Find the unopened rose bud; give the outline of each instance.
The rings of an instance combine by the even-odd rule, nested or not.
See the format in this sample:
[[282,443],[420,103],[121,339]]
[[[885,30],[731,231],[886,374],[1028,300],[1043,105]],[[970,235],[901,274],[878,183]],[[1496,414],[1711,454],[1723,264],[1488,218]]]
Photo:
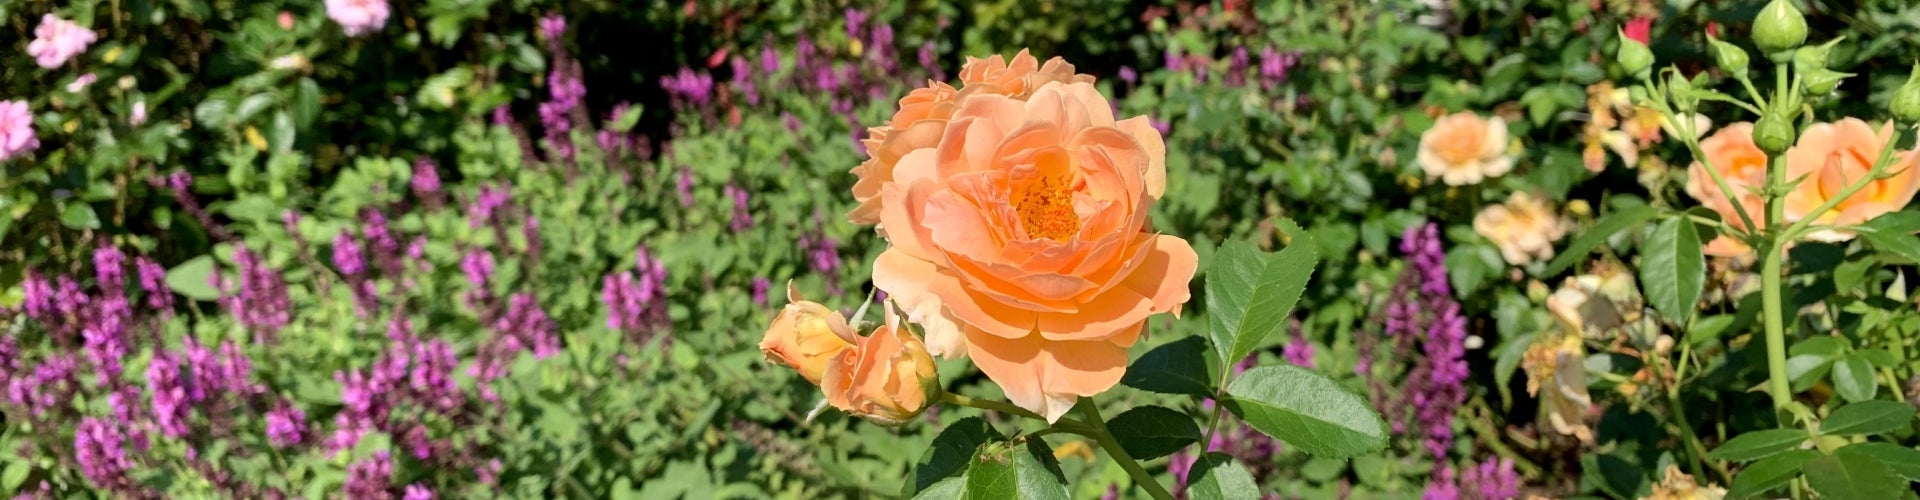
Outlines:
[[1896,91],[1890,102],[1890,110],[1895,118],[1901,122],[1909,124],[1920,122],[1920,63],[1916,63],[1910,74],[1909,80]]
[[1823,97],[1829,95],[1846,77],[1855,76],[1851,73],[1844,73],[1822,68],[1809,73],[1804,73],[1802,79],[1803,89],[1810,97]]
[[1827,69],[1831,49],[1844,38],[1837,38],[1824,44],[1801,47],[1793,51],[1793,62],[1795,73],[1807,74]]
[[942,392],[934,361],[923,342],[908,328],[900,322],[897,314],[889,312],[886,324],[875,330],[870,336],[857,338],[855,348],[842,351],[832,359],[824,376],[822,387],[826,391],[827,402],[836,408],[884,425],[898,425],[922,413]]
[[1640,78],[1645,78],[1654,61],[1653,55],[1645,44],[1627,37],[1624,31],[1619,31],[1619,47],[1616,59],[1628,73]]
[[1737,75],[1744,75],[1749,63],[1749,55],[1739,47],[1715,38],[1710,39],[1716,61],[1719,67],[1728,72]]
[[1805,19],[1801,12],[1787,0],[1772,0],[1755,18],[1753,30],[1753,38],[1757,47],[1766,53],[1777,62],[1785,62],[1785,58],[1792,57],[1790,51],[1802,45],[1807,37],[1808,27]]
[[1779,117],[1776,113],[1768,113],[1755,123],[1753,131],[1754,143],[1763,151],[1770,155],[1778,155],[1783,153],[1793,144],[1795,137],[1794,127],[1784,118]]
[[811,383],[820,384],[830,361],[840,354],[853,348],[857,339],[853,329],[839,313],[820,304],[804,300],[790,281],[788,289],[789,304],[779,313],[760,344],[760,348],[768,359],[793,369]]

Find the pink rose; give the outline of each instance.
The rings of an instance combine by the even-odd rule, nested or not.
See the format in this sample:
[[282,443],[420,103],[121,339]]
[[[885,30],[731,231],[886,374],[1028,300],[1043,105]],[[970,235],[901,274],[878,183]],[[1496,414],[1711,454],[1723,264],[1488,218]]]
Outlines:
[[70,21],[61,19],[51,14],[46,14],[34,31],[35,39],[29,43],[27,53],[36,58],[37,65],[48,69],[57,68],[76,55],[84,53],[90,44],[97,40],[97,33]]

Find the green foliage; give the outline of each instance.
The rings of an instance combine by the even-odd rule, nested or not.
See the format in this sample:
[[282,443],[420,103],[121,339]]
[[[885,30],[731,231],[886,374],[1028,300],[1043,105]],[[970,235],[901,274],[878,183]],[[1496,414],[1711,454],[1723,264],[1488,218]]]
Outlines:
[[1138,460],[1149,460],[1162,457],[1185,448],[1203,439],[1202,431],[1194,422],[1192,418],[1183,413],[1161,406],[1140,406],[1118,414],[1107,422],[1107,426],[1129,456]]
[[1313,454],[1336,458],[1345,458],[1377,450],[1384,446],[1387,436],[1386,426],[1364,400],[1340,388],[1324,376],[1292,366],[1273,366],[1251,369],[1237,378],[1227,387],[1228,407],[1256,428]]

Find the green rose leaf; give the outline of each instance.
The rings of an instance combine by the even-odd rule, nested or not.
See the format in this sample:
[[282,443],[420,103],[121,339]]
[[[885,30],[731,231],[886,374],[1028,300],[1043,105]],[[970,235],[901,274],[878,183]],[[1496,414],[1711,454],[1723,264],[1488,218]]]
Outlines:
[[182,263],[166,272],[166,283],[174,292],[192,299],[206,301],[218,300],[219,294],[209,280],[213,272],[213,259],[211,255],[203,255]]
[[1642,246],[1642,262],[1640,276],[1647,301],[1674,325],[1686,325],[1693,313],[1705,281],[1705,262],[1698,233],[1691,221],[1683,218],[1672,218],[1660,223]]
[[1808,485],[1823,498],[1839,500],[1881,500],[1901,497],[1906,482],[1878,460],[1872,457],[1854,454],[1842,455],[1837,454],[1815,458],[1803,465]]
[[1166,394],[1209,395],[1213,393],[1205,357],[1207,339],[1197,336],[1189,336],[1184,338],[1158,346],[1143,355],[1128,367],[1120,382],[1124,385],[1146,391]]
[[1796,448],[1809,438],[1806,432],[1794,429],[1773,429],[1743,433],[1727,441],[1708,454],[1710,458],[1735,461],[1753,461],[1785,452]]
[[961,498],[972,499],[1012,499],[1065,500],[1069,498],[1067,484],[1050,450],[1044,442],[1038,439],[1025,439],[1018,442],[990,442],[980,448],[967,468],[965,491]]
[[1224,401],[1228,408],[1258,430],[1314,455],[1336,458],[1346,458],[1380,449],[1386,445],[1386,426],[1379,416],[1364,399],[1347,391],[1325,376],[1290,364],[1251,368],[1231,383],[1226,390],[1230,397]]
[[1182,412],[1159,406],[1140,406],[1124,412],[1108,420],[1107,426],[1129,456],[1137,460],[1148,460],[1168,455],[1203,439],[1202,431],[1190,416]]
[[1878,386],[1872,364],[1863,354],[1856,353],[1847,356],[1835,363],[1832,368],[1831,379],[1836,390],[1848,402],[1861,402],[1871,400],[1876,396]]
[[1236,362],[1253,350],[1272,333],[1281,329],[1304,290],[1318,260],[1316,245],[1308,234],[1289,219],[1279,219],[1278,224],[1283,231],[1294,238],[1293,243],[1277,253],[1263,253],[1248,241],[1232,241],[1222,245],[1215,254],[1206,279],[1206,306],[1209,313],[1209,336],[1223,365]]
[[1898,402],[1882,400],[1873,400],[1850,404],[1833,411],[1822,423],[1820,431],[1821,435],[1834,435],[1838,436],[1886,433],[1910,425],[1915,416],[1915,410],[1912,406]]
[[1885,442],[1866,442],[1847,446],[1836,451],[1835,455],[1857,455],[1871,457],[1888,466],[1893,473],[1910,481],[1920,481],[1920,450]]
[[1814,450],[1791,450],[1755,462],[1742,469],[1730,483],[1728,498],[1747,498],[1763,494],[1785,485],[1800,474],[1802,467],[1809,461],[1821,455]]
[[1191,466],[1187,492],[1188,498],[1199,500],[1226,499],[1247,499],[1261,497],[1258,487],[1250,473],[1239,463],[1226,454],[1215,452],[1200,456]]

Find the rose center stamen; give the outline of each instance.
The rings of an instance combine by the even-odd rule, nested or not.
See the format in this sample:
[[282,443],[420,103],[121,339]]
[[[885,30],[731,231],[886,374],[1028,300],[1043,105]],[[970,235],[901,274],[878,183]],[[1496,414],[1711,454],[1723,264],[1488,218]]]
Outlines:
[[1038,239],[1042,238],[1064,241],[1077,233],[1080,221],[1073,205],[1072,194],[1065,180],[1047,175],[1033,181],[1016,201],[1016,211],[1029,238]]

